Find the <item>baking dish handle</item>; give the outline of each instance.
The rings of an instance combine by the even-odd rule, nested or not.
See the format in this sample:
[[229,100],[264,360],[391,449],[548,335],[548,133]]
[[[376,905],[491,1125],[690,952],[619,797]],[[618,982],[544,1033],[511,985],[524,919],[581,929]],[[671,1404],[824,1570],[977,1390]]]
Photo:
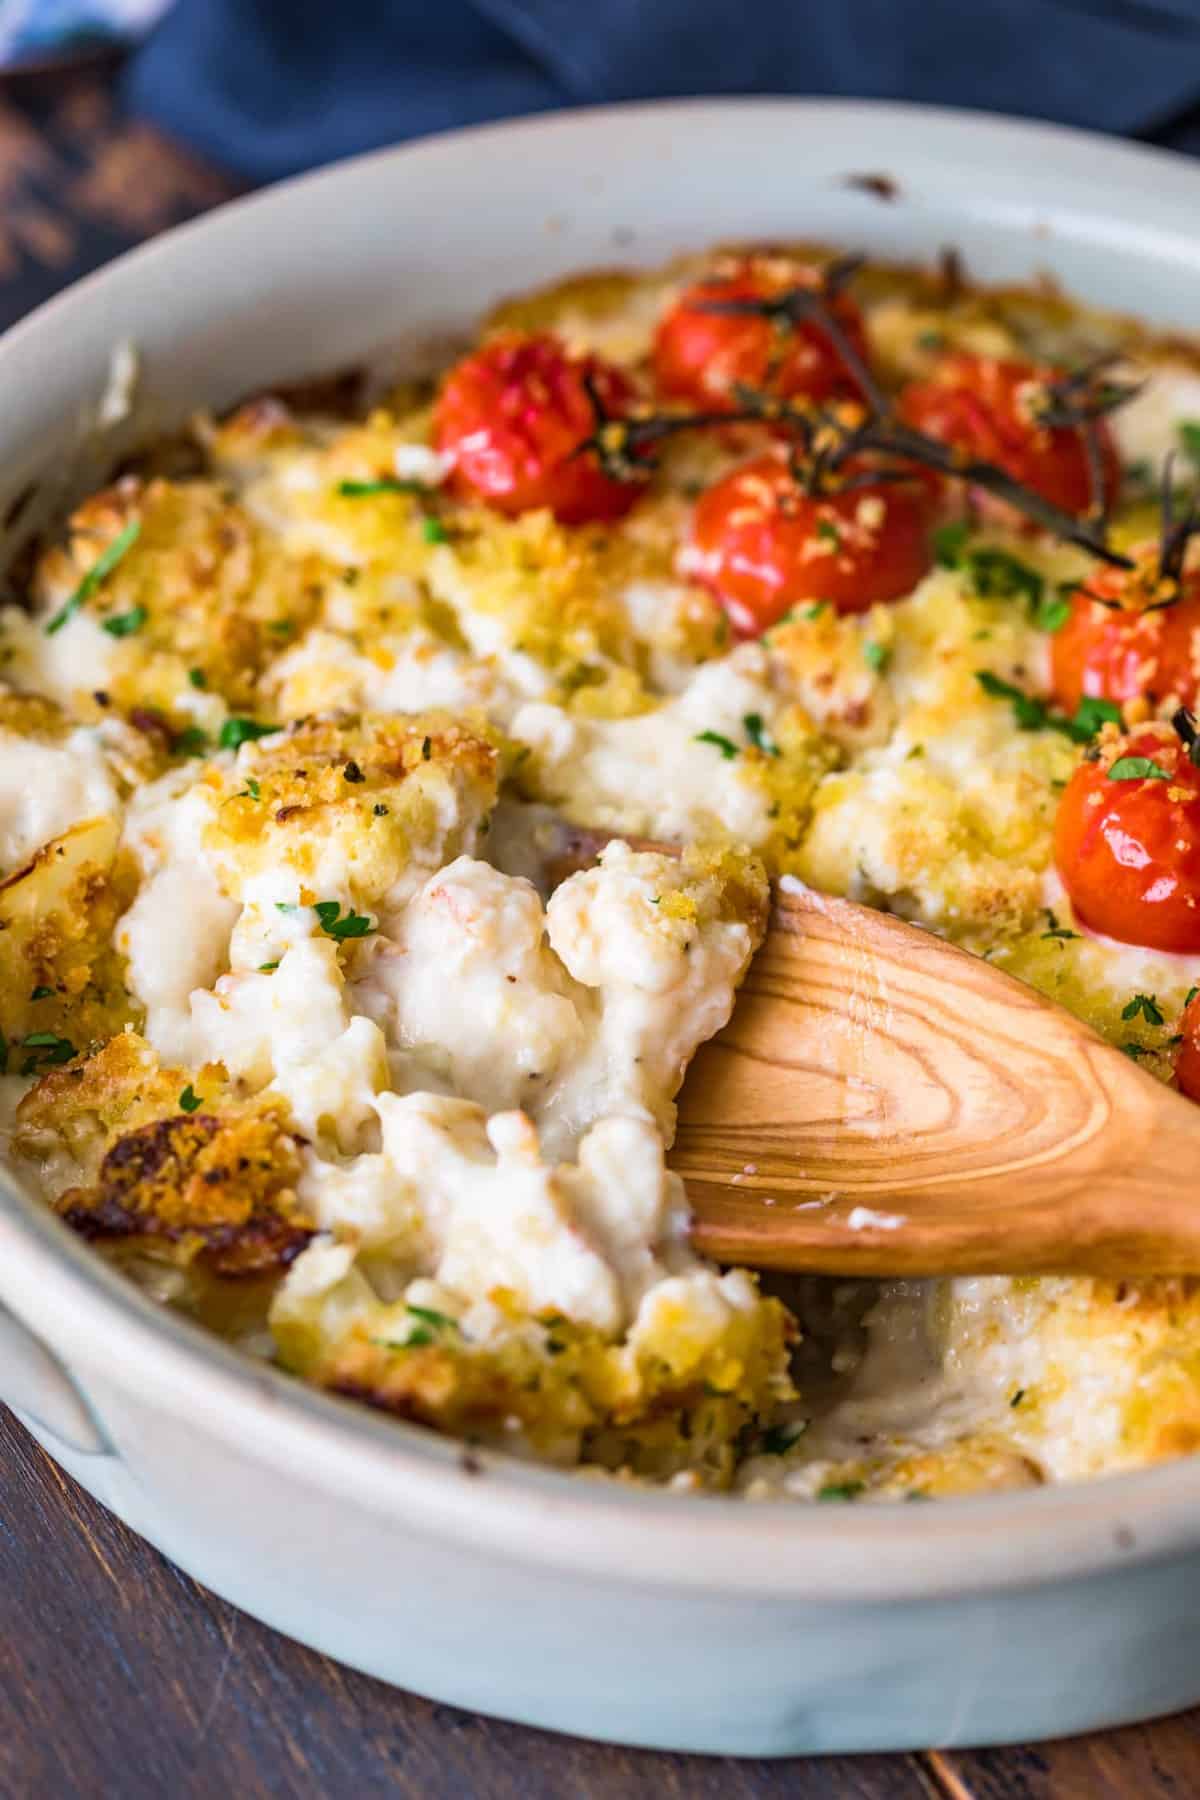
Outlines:
[[0,1400],[25,1416],[35,1426],[78,1455],[110,1455],[116,1453],[83,1394],[65,1366],[17,1319],[0,1307]]

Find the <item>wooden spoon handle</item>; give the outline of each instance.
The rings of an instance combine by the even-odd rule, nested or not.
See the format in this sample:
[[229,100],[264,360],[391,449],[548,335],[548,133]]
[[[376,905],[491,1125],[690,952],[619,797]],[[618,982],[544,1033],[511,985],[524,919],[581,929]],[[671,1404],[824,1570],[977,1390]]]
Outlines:
[[687,1180],[697,1248],[719,1259],[768,1266],[863,1274],[1200,1271],[1200,1110],[1148,1075],[1075,1018],[1018,981],[927,933],[857,906],[787,884],[777,899],[767,940],[747,977],[731,1025],[696,1056],[683,1090],[673,1165]]

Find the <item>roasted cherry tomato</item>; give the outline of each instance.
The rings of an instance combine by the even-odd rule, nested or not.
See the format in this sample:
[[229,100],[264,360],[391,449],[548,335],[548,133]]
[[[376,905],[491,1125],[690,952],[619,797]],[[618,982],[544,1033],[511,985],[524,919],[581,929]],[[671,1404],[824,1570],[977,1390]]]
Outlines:
[[1200,993],[1196,993],[1184,1009],[1180,1025],[1182,1040],[1177,1053],[1175,1064],[1175,1076],[1180,1090],[1189,1098],[1200,1102]]
[[[712,304],[769,300],[797,286],[817,286],[820,271],[764,259],[744,260],[726,275],[714,275],[687,289],[661,320],[654,345],[654,373],[660,392],[708,410],[728,411],[737,405],[735,389],[741,385],[778,398],[805,398],[820,402],[835,396],[857,396],[860,388],[837,346],[818,321],[805,319],[794,324],[751,314],[728,314],[704,310]],[[853,299],[840,292],[828,303],[833,316],[857,355],[865,362],[869,356],[861,314]]]
[[1052,682],[1055,699],[1072,712],[1084,696],[1104,698],[1123,705],[1140,697],[1154,703],[1173,696],[1193,710],[1200,695],[1200,571],[1184,574],[1177,598],[1169,606],[1154,606],[1158,545],[1144,547],[1136,553],[1134,572],[1106,568],[1095,570],[1071,602],[1071,616],[1052,638]]
[[1200,952],[1200,775],[1171,726],[1155,721],[1101,746],[1099,759],[1081,762],[1062,794],[1056,824],[1055,853],[1058,869],[1078,916],[1092,929],[1121,941],[1172,952]]
[[608,417],[627,415],[635,393],[623,371],[595,356],[572,354],[556,336],[534,336],[506,335],[493,340],[452,368],[442,387],[434,410],[434,442],[451,464],[450,484],[460,498],[477,500],[510,515],[545,506],[566,525],[614,519],[624,514],[638,497],[639,483],[615,480],[603,471],[594,455],[578,449],[596,430],[596,417],[586,383],[591,383]]
[[[1061,372],[1027,362],[956,353],[944,357],[928,380],[910,385],[901,395],[898,410],[906,423],[970,456],[997,464],[1016,480],[1071,514],[1084,514],[1094,499],[1083,432],[1076,427],[1050,427],[1039,421],[1038,413],[1048,386]],[[1120,486],[1120,465],[1112,435],[1103,420],[1097,420],[1094,429],[1107,505],[1114,503]]]
[[719,596],[737,632],[755,636],[773,624],[797,601],[826,601],[845,614],[908,595],[929,568],[929,490],[922,481],[878,481],[810,494],[801,487],[782,452],[767,454],[735,470],[706,491],[697,503],[685,565],[689,573]]

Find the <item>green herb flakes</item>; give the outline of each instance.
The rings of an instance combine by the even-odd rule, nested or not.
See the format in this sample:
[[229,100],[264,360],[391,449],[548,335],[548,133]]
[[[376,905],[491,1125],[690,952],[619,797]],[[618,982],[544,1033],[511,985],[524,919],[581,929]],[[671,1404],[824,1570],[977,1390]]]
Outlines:
[[1071,601],[1061,593],[1055,596],[1042,601],[1035,612],[1033,622],[1037,628],[1050,634],[1058,633],[1070,618],[1072,611]]
[[49,1066],[59,1066],[68,1062],[77,1054],[74,1044],[68,1039],[46,1030],[29,1034],[21,1040],[21,1047],[31,1053],[22,1063],[21,1074],[29,1075]]
[[940,526],[933,532],[932,541],[935,560],[940,567],[953,568],[959,566],[969,535],[969,528],[965,522],[959,521]]
[[1150,757],[1128,755],[1117,758],[1107,771],[1108,779],[1115,781],[1138,780],[1170,780],[1169,773]]
[[719,749],[723,758],[728,761],[736,758],[739,753],[738,746],[728,738],[712,730],[707,730],[696,735],[693,741],[710,744]]
[[148,619],[148,610],[140,605],[123,614],[111,615],[101,621],[102,629],[114,638],[121,638],[138,633]]
[[1155,996],[1137,993],[1122,1010],[1121,1017],[1124,1021],[1131,1021],[1141,1014],[1147,1023],[1153,1026],[1162,1026],[1165,1022],[1165,1017],[1158,1004]]
[[140,536],[141,522],[133,519],[112,541],[85,575],[64,605],[45,625],[46,635],[56,634],[96,592]]
[[1054,911],[1050,909],[1045,909],[1046,916],[1048,923],[1048,929],[1041,934],[1043,940],[1050,939],[1064,941],[1079,939],[1080,934],[1071,929],[1060,925]]
[[277,725],[257,722],[246,718],[230,717],[222,725],[218,740],[221,748],[225,749],[236,750],[244,743],[262,738],[280,729]]
[[751,745],[765,754],[774,757],[780,756],[781,752],[767,728],[761,715],[757,713],[747,713],[743,719],[743,725],[748,739]]
[[190,1082],[181,1092],[178,1103],[181,1111],[187,1114],[192,1114],[200,1108],[202,1101],[195,1091]]
[[873,672],[881,674],[886,670],[891,658],[891,651],[889,647],[873,640],[867,640],[863,645],[862,653],[864,662]]
[[177,733],[173,741],[173,748],[175,752],[189,758],[201,755],[207,750],[209,743],[206,733],[198,726],[188,726]]
[[1179,445],[1185,456],[1194,464],[1200,467],[1200,421],[1192,420],[1179,421],[1176,428]]
[[423,490],[420,483],[392,476],[383,476],[366,480],[345,479],[338,483],[337,492],[342,497],[353,499],[392,494],[420,494]]
[[207,688],[207,677],[203,668],[195,667],[188,670],[188,681],[193,688],[202,691]]
[[807,1429],[807,1421],[803,1420],[775,1425],[764,1432],[757,1447],[758,1454],[782,1456],[792,1449]]
[[864,1491],[865,1485],[862,1481],[850,1481],[842,1483],[830,1483],[820,1488],[815,1495],[816,1501],[824,1503],[836,1503],[853,1501]]
[[342,905],[337,900],[316,903],[314,908],[323,931],[329,936],[339,942],[365,937],[375,929],[368,916],[355,913],[352,908],[348,908],[344,917],[340,917]]

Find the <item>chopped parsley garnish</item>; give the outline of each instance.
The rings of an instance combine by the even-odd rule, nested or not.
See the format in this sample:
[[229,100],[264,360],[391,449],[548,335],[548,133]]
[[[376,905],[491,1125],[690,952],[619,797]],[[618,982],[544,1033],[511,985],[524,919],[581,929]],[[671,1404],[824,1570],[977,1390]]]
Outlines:
[[[806,607],[802,615],[805,620],[814,621],[829,610],[829,603],[824,601],[818,601]],[[780,623],[784,623],[791,616],[789,612]]]
[[338,941],[343,941],[364,937],[375,929],[368,916],[355,913],[352,908],[347,910],[345,917],[340,917],[341,909],[340,901],[317,902],[314,907],[322,929],[326,934]]
[[1026,1391],[1024,1388],[1018,1388],[1011,1397],[1009,1403],[1010,1407],[1015,1409],[1019,1406],[1025,1397]]
[[354,784],[363,783],[366,778],[359,764],[355,760],[350,760],[343,767],[343,778],[347,783]]
[[1150,1054],[1150,1048],[1131,1041],[1126,1041],[1119,1046],[1122,1052],[1133,1060],[1137,1060]]
[[835,550],[841,549],[841,536],[836,524],[831,520],[823,518],[816,522],[816,534],[819,539],[828,544]]
[[272,972],[279,968],[279,959],[278,959],[258,965],[258,972]]
[[28,1076],[41,1068],[65,1064],[77,1054],[74,1044],[68,1039],[47,1031],[30,1033],[21,1040],[21,1047],[31,1052],[22,1065],[21,1073]]
[[435,1342],[439,1333],[449,1330],[456,1331],[460,1329],[457,1321],[433,1309],[407,1304],[406,1311],[415,1322],[403,1340],[377,1340],[390,1350],[403,1350],[427,1346]]
[[1016,724],[1023,730],[1034,730],[1044,728],[1048,722],[1048,709],[1041,700],[1027,693],[988,670],[976,670],[975,677],[983,691],[991,697],[1007,700],[1011,703]]
[[932,542],[935,559],[939,566],[951,568],[958,566],[969,535],[969,528],[966,523],[959,521],[940,526],[933,534]]
[[337,490],[342,497],[358,498],[389,494],[417,494],[423,491],[420,483],[391,476],[383,476],[375,479],[363,480],[346,479],[339,482]]
[[728,738],[712,730],[707,730],[696,735],[694,741],[711,744],[720,750],[723,758],[727,760],[733,760],[739,753],[738,746]]
[[279,729],[277,725],[257,722],[246,718],[231,717],[223,723],[219,736],[220,748],[236,750],[244,743],[262,738],[273,733]]
[[862,652],[864,661],[871,670],[877,673],[883,673],[890,660],[891,652],[889,647],[873,640],[868,640],[864,643]]
[[198,690],[204,690],[207,686],[207,677],[203,668],[193,667],[188,672],[188,680],[192,687]]
[[1054,729],[1061,732],[1075,742],[1087,742],[1105,722],[1119,723],[1120,711],[1110,700],[1088,697],[1081,700],[1074,715],[1070,716],[1052,711],[1044,701],[987,670],[975,670],[975,678],[986,694],[994,698],[1006,699],[1010,702],[1016,724],[1022,730]]
[[1071,722],[1079,742],[1094,735],[1104,723],[1120,724],[1121,718],[1120,708],[1112,701],[1101,697],[1085,696],[1080,700]]
[[1070,599],[1060,591],[1058,595],[1043,600],[1036,609],[1033,621],[1036,628],[1051,634],[1057,633],[1070,620],[1072,609]]
[[430,736],[426,735],[423,739],[421,749],[422,760],[426,762],[431,761],[432,751],[432,741]]
[[202,1103],[201,1098],[195,1092],[193,1086],[189,1083],[181,1092],[178,1103],[181,1110],[188,1115],[198,1110]]
[[261,790],[259,782],[253,778],[248,778],[245,788],[233,797],[235,798],[248,797],[257,802],[261,799]]
[[383,817],[388,815],[389,808],[384,803],[376,803],[373,807],[373,816],[378,817]]
[[961,559],[961,565],[975,594],[982,598],[1007,598],[1023,596],[1035,615],[1042,602],[1045,585],[1044,579],[1038,572],[1004,550],[988,547],[983,547],[966,553]]
[[851,1481],[847,1482],[827,1484],[818,1490],[815,1497],[818,1502],[848,1502],[853,1500],[864,1491],[864,1483],[860,1481]]
[[440,519],[430,515],[425,517],[422,523],[422,534],[426,543],[433,544],[446,543],[448,534],[444,525]]
[[743,719],[743,725],[748,739],[751,745],[767,755],[778,757],[781,753],[766,727],[762,716],[757,713],[747,713]]
[[1124,1021],[1131,1021],[1139,1016],[1139,1012],[1143,1016],[1147,1023],[1153,1026],[1162,1026],[1165,1022],[1165,1017],[1158,1004],[1155,996],[1137,993],[1122,1010],[1121,1016]]
[[1189,460],[1200,467],[1200,421],[1186,420],[1178,423],[1177,434],[1180,447]]
[[420,1306],[412,1303],[406,1303],[406,1310],[410,1315],[437,1330],[459,1330],[458,1321],[448,1315],[434,1309]]
[[[282,618],[268,622],[267,630],[274,636],[281,638],[287,638],[292,634],[293,626],[292,620],[288,618]],[[343,579],[347,585],[353,585],[352,575],[357,578],[357,570],[346,571]]]
[[1200,986],[1194,985],[1188,989],[1184,1002],[1185,1007],[1190,1004],[1200,991]]
[[139,537],[141,530],[141,522],[133,519],[111,542],[83,578],[63,606],[45,625],[46,635],[56,634],[95,593]]
[[31,1001],[39,1001],[53,996],[54,990],[50,986],[38,985],[32,991],[30,997]]
[[1170,780],[1168,772],[1152,759],[1144,756],[1122,756],[1115,760],[1107,772],[1108,779],[1117,781],[1151,779]]
[[110,635],[120,638],[135,634],[143,627],[149,615],[146,608],[140,605],[123,614],[111,615],[101,621],[102,629]]
[[208,747],[208,739],[206,733],[198,726],[188,726],[176,734],[173,746],[176,752],[187,757],[193,757],[202,754]]
[[1049,928],[1041,934],[1042,939],[1054,939],[1065,941],[1079,938],[1080,934],[1066,927],[1060,925],[1053,910],[1045,908]]
[[758,1453],[770,1455],[784,1455],[796,1444],[807,1429],[807,1421],[802,1420],[773,1426],[764,1433],[758,1445]]

